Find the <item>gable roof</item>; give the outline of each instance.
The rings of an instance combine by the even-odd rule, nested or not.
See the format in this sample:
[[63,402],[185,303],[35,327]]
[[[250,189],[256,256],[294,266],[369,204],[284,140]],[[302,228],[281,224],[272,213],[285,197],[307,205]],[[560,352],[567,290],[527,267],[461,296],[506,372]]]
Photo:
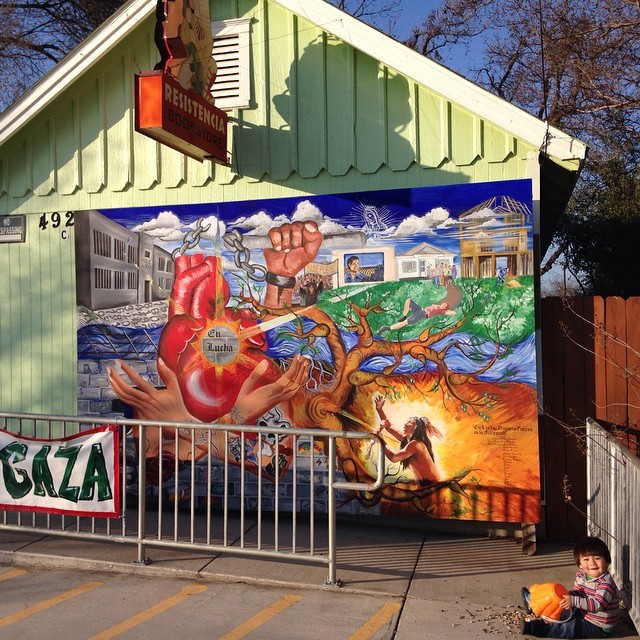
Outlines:
[[33,118],[37,112],[48,104],[59,94],[71,85],[88,69],[100,61],[103,56],[125,38],[130,30],[155,12],[156,0],[130,0],[99,27],[84,41],[66,56],[28,90],[12,105],[0,115],[0,145]]
[[[275,0],[282,6],[364,53],[467,110],[496,125],[560,161],[577,161],[580,165],[586,156],[587,148],[585,144],[493,94],[335,7],[324,0]],[[59,63],[0,116],[0,145],[33,118],[36,113],[50,102],[104,55],[126,37],[129,31],[155,11],[156,0],[131,0]]]
[[418,244],[401,253],[396,254],[396,258],[418,256],[454,256],[458,255],[454,252],[442,247],[438,247],[423,241],[422,243]]
[[581,160],[585,158],[587,148],[584,143],[547,124],[524,110],[489,92],[458,74],[424,56],[403,44],[321,0],[276,0],[284,7],[316,24],[357,49],[382,62],[400,73],[486,120],[495,124],[541,150],[545,145],[548,154],[562,160]]

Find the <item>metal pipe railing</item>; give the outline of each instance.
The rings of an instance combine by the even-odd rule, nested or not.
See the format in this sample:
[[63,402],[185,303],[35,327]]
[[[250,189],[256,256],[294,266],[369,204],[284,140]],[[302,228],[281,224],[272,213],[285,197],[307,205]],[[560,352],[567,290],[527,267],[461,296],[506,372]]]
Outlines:
[[636,627],[640,629],[640,610],[637,599],[638,589],[640,582],[640,509],[638,497],[640,493],[640,460],[607,431],[591,418],[586,420],[587,450],[587,512],[589,533],[602,538],[610,549],[612,561],[610,571],[620,589],[630,617]]
[[[274,560],[283,559],[328,565],[327,584],[339,585],[336,575],[336,491],[376,491],[383,485],[385,461],[381,438],[374,433],[256,426],[166,422],[117,418],[113,419],[16,413],[0,413],[0,427],[19,435],[50,439],[62,438],[105,423],[117,425],[120,430],[122,451],[121,527],[118,534],[107,517],[86,517],[33,513],[30,521],[20,512],[4,511],[0,529],[32,531],[52,535],[131,544],[136,546],[136,562],[145,564],[147,547],[160,547],[245,555]],[[351,482],[337,479],[337,439],[377,441],[374,482]],[[327,468],[327,533],[328,548],[326,554],[317,549],[316,493],[317,485],[314,445],[317,437],[328,443]],[[306,491],[309,497],[309,533],[306,549],[301,542],[298,530],[302,514],[295,506],[301,487],[298,443],[302,437],[309,440],[309,468]],[[273,539],[270,546],[265,540],[264,511],[263,502],[270,486],[263,476],[262,453],[268,439],[275,440],[271,486],[273,493]],[[285,549],[281,535],[284,513],[280,491],[282,482],[291,482],[293,499],[291,511],[290,550]],[[239,532],[232,535],[230,477],[234,473],[240,477]],[[137,430],[137,482],[127,485],[128,460],[127,441]],[[135,531],[131,532],[127,526],[128,490],[137,490],[135,505],[137,512]],[[281,437],[293,444],[291,467],[284,473],[281,468]],[[218,543],[212,529],[218,519],[212,505],[221,493],[222,534]],[[157,439],[157,469],[148,468],[147,446],[152,438]],[[197,502],[198,478],[203,475],[206,483],[205,508],[201,511]],[[247,539],[247,520],[256,517],[257,541],[253,547]],[[149,497],[157,490],[155,527],[151,527]],[[248,445],[252,438],[256,438],[257,462],[248,458]],[[164,520],[173,495],[173,517],[170,525]],[[187,443],[187,461],[180,461],[180,446]],[[255,509],[247,510],[247,504],[255,488]],[[217,449],[218,461],[213,460],[216,438],[224,444]],[[68,517],[76,517],[75,530],[67,528]],[[240,450],[232,462],[229,451],[237,444]],[[188,516],[178,508],[188,500]],[[157,470],[157,485],[150,481]],[[180,473],[187,464],[189,473]],[[195,460],[201,453],[202,463]],[[173,478],[162,482],[169,474]],[[204,519],[204,531],[199,530]]]

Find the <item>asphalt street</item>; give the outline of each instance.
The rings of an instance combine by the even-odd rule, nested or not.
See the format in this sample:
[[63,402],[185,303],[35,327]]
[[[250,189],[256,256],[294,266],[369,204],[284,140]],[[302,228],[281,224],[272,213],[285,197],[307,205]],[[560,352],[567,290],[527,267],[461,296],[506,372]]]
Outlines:
[[[523,614],[519,588],[538,582],[572,583],[575,572],[570,545],[539,544],[536,555],[523,555],[521,545],[512,539],[454,536],[354,522],[338,526],[338,574],[343,586],[326,586],[326,566],[265,560],[227,554],[201,555],[186,551],[149,548],[149,564],[135,563],[135,549],[126,545],[5,531],[0,531],[0,638],[85,640],[113,638],[161,640],[179,638],[278,640],[344,640],[457,640],[519,637],[519,620]],[[640,638],[627,621],[613,638]]]

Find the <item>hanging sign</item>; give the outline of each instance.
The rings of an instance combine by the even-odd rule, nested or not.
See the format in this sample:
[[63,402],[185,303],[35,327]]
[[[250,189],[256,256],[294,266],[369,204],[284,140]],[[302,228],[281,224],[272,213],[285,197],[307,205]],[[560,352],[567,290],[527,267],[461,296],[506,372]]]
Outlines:
[[192,91],[186,90],[167,73],[150,72],[136,76],[136,130],[189,156],[199,160],[210,159],[223,163],[227,163],[227,114]]
[[198,160],[209,159],[227,164],[227,136],[228,118],[226,113],[214,105],[211,89],[216,76],[216,63],[212,56],[213,44],[208,0],[158,0],[156,14],[157,18],[156,43],[162,58],[153,71],[145,72],[135,76],[135,126],[137,131]]
[[103,426],[59,440],[28,438],[0,429],[0,509],[88,516],[118,517],[120,509],[119,435],[118,426]]

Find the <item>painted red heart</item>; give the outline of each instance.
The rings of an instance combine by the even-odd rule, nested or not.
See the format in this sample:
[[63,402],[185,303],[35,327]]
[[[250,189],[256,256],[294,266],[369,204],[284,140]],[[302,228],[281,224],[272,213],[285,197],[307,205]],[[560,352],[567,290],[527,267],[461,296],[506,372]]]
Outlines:
[[[176,262],[176,277],[172,292],[168,321],[162,332],[158,350],[159,356],[176,374],[185,405],[190,414],[202,421],[209,422],[216,420],[229,412],[235,403],[240,388],[259,362],[264,359],[263,351],[267,345],[264,333],[258,329],[254,311],[247,308],[236,310],[227,306],[229,299],[229,287],[221,272],[220,262],[216,257],[180,256]],[[226,335],[237,336],[238,353],[222,364],[209,361],[203,351],[203,339],[215,332],[217,327],[225,327]]]

